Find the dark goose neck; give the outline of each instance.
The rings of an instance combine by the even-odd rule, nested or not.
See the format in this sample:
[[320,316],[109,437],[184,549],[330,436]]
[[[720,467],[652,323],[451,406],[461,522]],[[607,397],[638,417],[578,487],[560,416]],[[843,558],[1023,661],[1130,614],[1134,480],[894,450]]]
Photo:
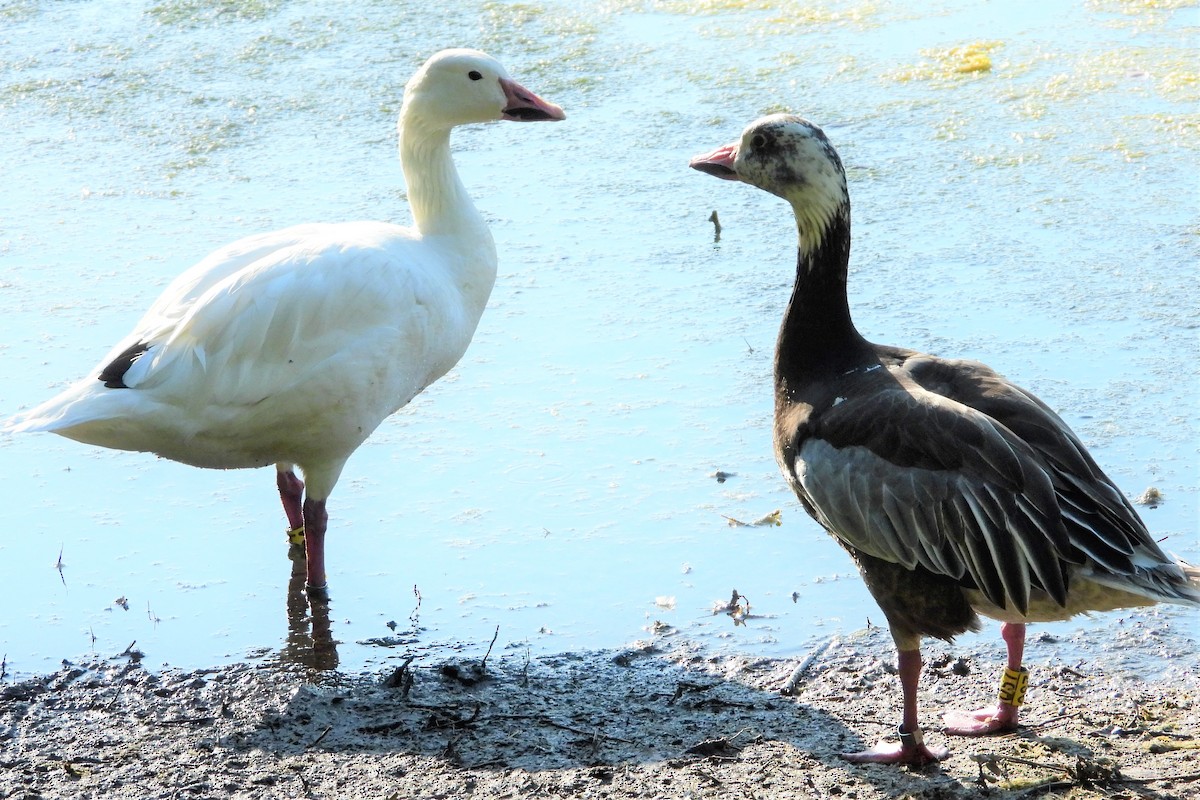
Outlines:
[[874,360],[873,347],[857,332],[850,315],[847,294],[847,279],[850,244],[850,210],[848,202],[841,205],[820,229],[806,231],[802,225],[795,285],[785,313],[776,348],[775,374],[779,389],[789,388],[792,395],[801,385],[839,375]]

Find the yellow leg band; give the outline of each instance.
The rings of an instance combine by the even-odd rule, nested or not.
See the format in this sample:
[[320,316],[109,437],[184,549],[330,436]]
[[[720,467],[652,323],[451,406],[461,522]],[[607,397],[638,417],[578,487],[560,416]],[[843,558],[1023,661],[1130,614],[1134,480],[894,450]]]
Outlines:
[[300,545],[304,543],[304,526],[300,526],[296,528],[290,529],[287,533],[287,537],[290,544],[295,545]]
[[1022,667],[1018,670],[1004,668],[999,689],[999,699],[1000,703],[1011,706],[1018,706],[1022,705],[1028,685],[1029,673],[1026,668]]

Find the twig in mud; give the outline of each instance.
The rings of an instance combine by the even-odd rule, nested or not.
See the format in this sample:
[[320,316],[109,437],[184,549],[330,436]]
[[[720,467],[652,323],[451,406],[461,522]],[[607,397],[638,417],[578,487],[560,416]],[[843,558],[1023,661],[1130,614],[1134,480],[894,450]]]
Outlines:
[[485,654],[480,664],[480,671],[483,672],[486,670],[486,662],[491,653],[494,646],[497,640],[500,626],[497,624],[494,634]]
[[64,569],[63,554],[65,545],[60,544],[60,552],[57,559],[55,567],[59,574],[64,587],[66,587],[65,576],[63,570]]
[[752,710],[756,708],[755,704],[751,702],[742,702],[727,700],[717,697],[706,697],[695,701],[691,708],[697,709],[708,708],[736,708]]
[[1177,775],[1167,775],[1161,776],[1160,780],[1169,781],[1190,782],[1200,780],[1200,772]]
[[633,740],[602,732],[598,730],[589,731],[563,723],[558,722],[548,717],[535,715],[513,714],[498,714],[489,716],[485,719],[491,720],[496,719],[515,720],[520,721],[524,720],[536,722],[583,736],[590,737],[595,737],[627,744],[634,744]]
[[205,717],[183,717],[166,720],[158,720],[153,724],[162,725],[193,725],[210,724],[215,721],[215,717],[209,716]]
[[[844,722],[859,725],[870,725],[890,727],[894,729],[896,725],[891,721],[886,721],[875,718],[863,717],[846,717],[838,715],[838,719]],[[846,699],[842,696],[839,698],[830,697],[820,698],[823,700],[831,700]]]
[[992,753],[971,755],[970,759],[975,762],[981,767],[986,766],[998,774],[1006,774],[1003,767],[1004,762],[1064,773],[1069,773],[1069,768],[1064,765],[1035,761],[1015,756],[1011,756]]
[[792,696],[797,693],[798,686],[805,673],[813,663],[839,642],[839,636],[833,636],[811,651],[796,667],[787,681],[780,689],[779,693],[784,696]]
[[746,729],[744,728],[730,737],[721,737],[706,740],[685,750],[685,755],[695,755],[722,761],[728,761],[735,760],[740,754],[744,747],[735,743],[736,739],[746,733]]
[[[710,696],[702,698],[693,702],[692,707],[697,709],[705,707],[741,708],[750,709],[756,708],[753,703],[738,702]],[[673,695],[666,703],[671,706],[687,692],[706,692],[717,687],[720,683],[706,684],[699,684],[683,681],[679,682]]]
[[1083,711],[1056,716],[1043,721],[1028,723],[1022,723],[1023,727],[1034,729],[1048,728],[1068,720],[1083,717]]
[[314,748],[322,742],[328,734],[332,731],[333,727],[332,725],[328,725],[324,730],[312,743],[308,745],[308,748]]
[[736,760],[742,749],[725,738],[717,738],[705,740],[684,750],[684,754],[724,761]]
[[295,763],[290,763],[284,766],[294,772],[294,773],[302,785],[304,795],[307,796],[311,795],[311,788],[309,785],[302,772],[304,768],[301,764]]
[[[1088,781],[1064,780],[1049,780],[1044,783],[1031,787],[1012,796],[1012,800],[1023,800],[1034,797],[1044,793],[1066,791],[1077,788],[1083,785],[1095,785],[1094,782]],[[1118,777],[1112,780],[1111,783],[1146,784],[1160,781],[1185,782],[1200,779],[1200,773],[1194,773],[1189,775],[1164,775],[1153,778],[1138,779],[1122,777]]]
[[677,685],[673,696],[667,701],[667,705],[671,705],[681,698],[685,692],[700,692],[707,691],[714,688],[719,684],[715,683],[706,685],[684,681],[680,681]]
[[1063,791],[1073,789],[1076,785],[1070,781],[1050,781],[1023,791],[1013,796],[1013,800],[1024,800],[1024,798],[1031,798],[1043,793]]
[[714,209],[708,219],[708,221],[712,222],[714,227],[714,242],[719,242],[721,234],[722,227],[719,221],[718,212]]
[[384,680],[383,685],[387,688],[400,689],[402,697],[407,697],[411,690],[414,680],[413,674],[409,667],[416,656],[410,656]]
[[480,715],[482,704],[476,703],[469,717],[461,718],[444,708],[431,707],[433,712],[425,724],[425,730],[438,730],[447,728],[454,729],[462,729],[468,727],[476,722]]
[[410,621],[415,625],[417,624],[422,601],[422,596],[417,585],[414,584],[413,589],[413,593],[416,599],[416,604],[409,617]]
[[0,680],[4,679],[7,675],[6,667],[7,663],[7,655],[6,652],[1,660],[0,658]]
[[600,732],[600,730],[588,731],[562,723],[546,717],[531,717],[536,721],[549,726],[564,730],[584,736],[620,742],[626,744],[633,744],[632,740],[617,736]]
[[139,650],[135,649],[136,641],[136,639],[114,658],[126,657],[130,659],[131,664],[139,662],[144,658],[144,654]]
[[1176,739],[1182,741],[1191,741],[1196,738],[1193,734],[1185,733],[1177,733],[1160,729],[1151,730],[1145,729],[1137,731],[1128,731],[1128,733],[1141,733],[1147,736],[1158,737],[1162,737],[1170,739]]
[[[1041,792],[1080,787],[1108,786],[1118,784],[1146,784],[1165,779],[1173,779],[1166,776],[1147,778],[1130,778],[1122,775],[1118,764],[1109,758],[1088,758],[1077,755],[1074,764],[1047,763],[1009,755],[992,754],[977,754],[970,757],[979,767],[979,784],[984,785],[987,779],[983,772],[985,766],[993,773],[1009,780],[1005,763],[1016,764],[1066,775],[1066,779],[1050,779],[1017,795],[1018,798],[1031,797]],[[1175,780],[1187,777],[1176,775]]]
[[441,754],[442,758],[452,763],[462,765],[462,758],[458,748],[459,741],[467,734],[464,730],[449,738]]
[[389,733],[398,729],[402,728],[406,725],[406,721],[402,719],[386,723],[366,726],[361,726],[357,729],[359,733],[374,734],[378,734]]

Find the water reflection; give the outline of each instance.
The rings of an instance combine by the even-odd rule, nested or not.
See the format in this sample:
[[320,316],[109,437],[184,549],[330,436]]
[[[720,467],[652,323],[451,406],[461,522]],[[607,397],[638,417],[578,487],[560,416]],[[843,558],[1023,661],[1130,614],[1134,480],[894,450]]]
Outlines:
[[337,642],[333,639],[330,618],[330,603],[328,598],[309,598],[305,591],[306,573],[306,562],[303,546],[292,545],[289,549],[289,558],[292,562],[291,573],[288,583],[286,604],[288,624],[288,631],[285,643],[279,654],[279,662],[286,664],[293,664],[319,670],[332,670],[338,666]]

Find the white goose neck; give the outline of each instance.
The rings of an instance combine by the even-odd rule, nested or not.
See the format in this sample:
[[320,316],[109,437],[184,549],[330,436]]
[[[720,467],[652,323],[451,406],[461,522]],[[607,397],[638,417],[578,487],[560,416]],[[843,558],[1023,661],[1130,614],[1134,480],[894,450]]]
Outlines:
[[474,231],[482,231],[484,236],[489,236],[486,226],[459,177],[451,156],[450,143],[450,129],[422,125],[417,121],[402,116],[399,125],[399,141],[400,157],[415,225],[423,236],[440,235],[460,235]]

